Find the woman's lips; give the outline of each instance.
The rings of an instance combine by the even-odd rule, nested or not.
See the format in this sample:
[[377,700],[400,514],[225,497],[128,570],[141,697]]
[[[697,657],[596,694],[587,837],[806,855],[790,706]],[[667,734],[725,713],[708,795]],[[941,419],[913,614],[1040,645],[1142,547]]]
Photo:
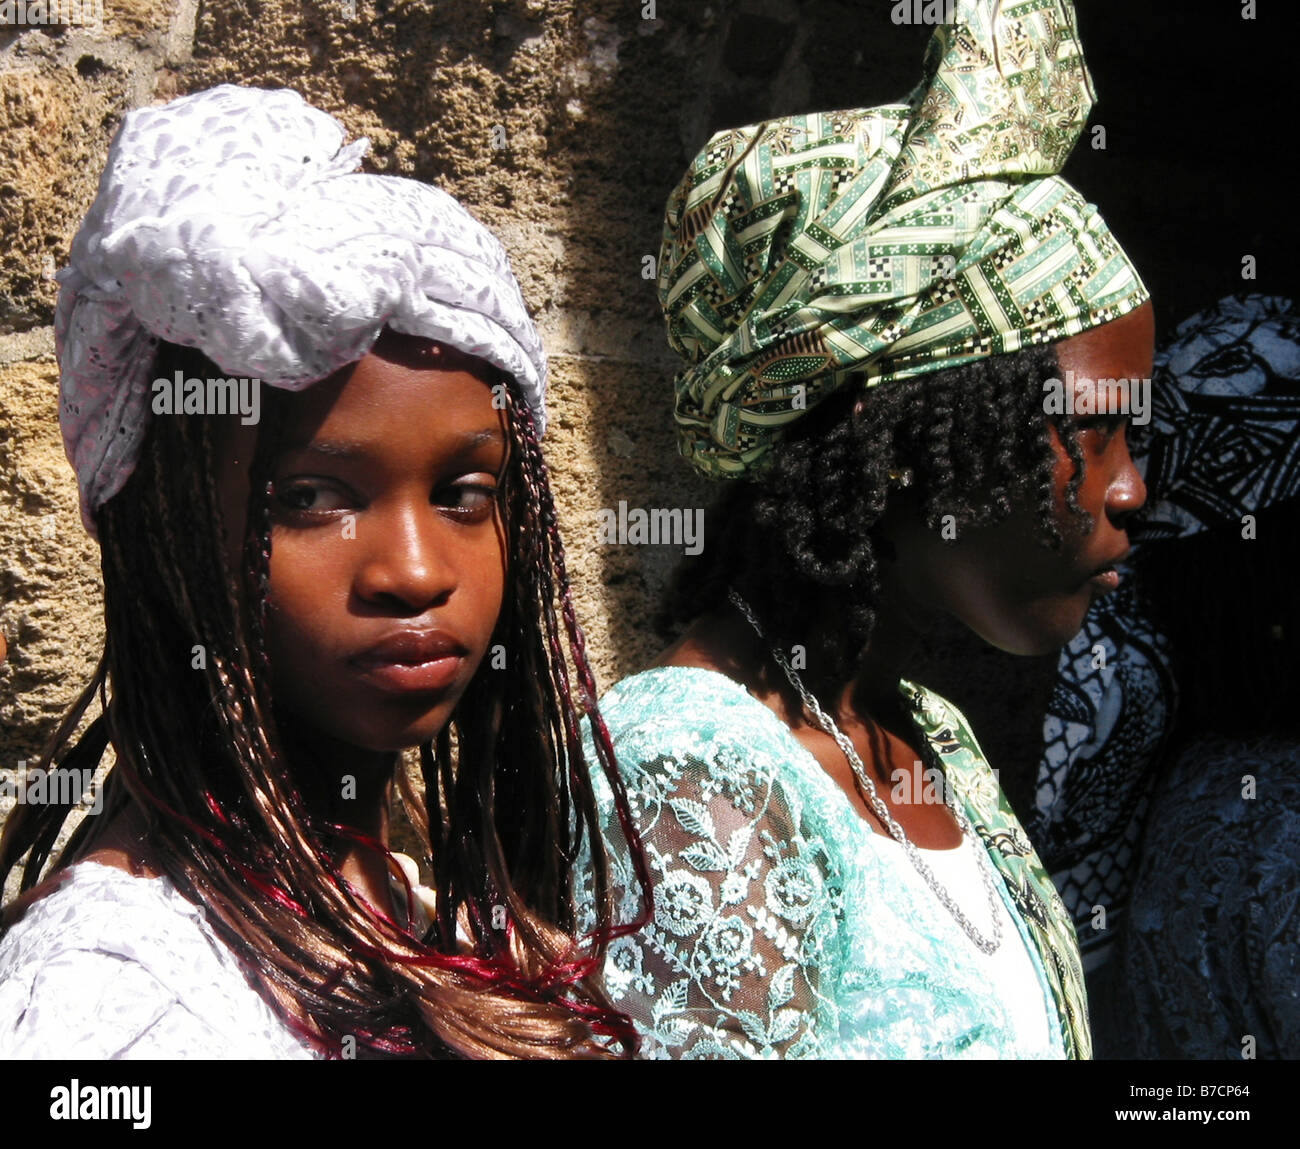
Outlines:
[[461,672],[467,652],[456,640],[441,632],[419,632],[403,631],[387,636],[364,653],[349,660],[361,672],[363,679],[382,690],[394,693],[433,692],[445,690],[454,683]]
[[422,692],[436,692],[444,690],[454,683],[461,670],[463,659],[457,656],[449,656],[422,663],[378,662],[367,660],[357,660],[355,664],[361,669],[363,679],[384,690],[395,693]]
[[1089,580],[1090,584],[1105,593],[1109,593],[1118,589],[1121,581],[1121,576],[1118,570],[1113,567],[1108,567],[1094,573]]
[[1095,569],[1088,579],[1088,584],[1103,593],[1110,593],[1118,589],[1122,581],[1123,577],[1118,567],[1125,563],[1131,553],[1131,548],[1125,548],[1124,552],[1118,553],[1113,560]]

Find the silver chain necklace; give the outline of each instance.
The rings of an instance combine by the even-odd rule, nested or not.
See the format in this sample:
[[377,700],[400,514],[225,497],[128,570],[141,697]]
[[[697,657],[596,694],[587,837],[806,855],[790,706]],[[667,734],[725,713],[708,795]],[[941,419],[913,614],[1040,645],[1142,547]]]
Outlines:
[[[991,956],[999,947],[1002,939],[1002,923],[998,908],[998,898],[991,874],[991,863],[984,857],[972,826],[963,811],[950,800],[950,790],[945,776],[944,799],[964,836],[971,840],[992,915],[993,935],[989,940],[972,924],[934,874],[877,793],[875,786],[852,744],[805,686],[780,649],[772,644],[771,653],[820,729],[833,737],[846,757],[873,812],[903,849],[917,872],[979,950]],[[733,588],[728,591],[729,600],[741,612],[762,641],[768,641],[747,603]]]

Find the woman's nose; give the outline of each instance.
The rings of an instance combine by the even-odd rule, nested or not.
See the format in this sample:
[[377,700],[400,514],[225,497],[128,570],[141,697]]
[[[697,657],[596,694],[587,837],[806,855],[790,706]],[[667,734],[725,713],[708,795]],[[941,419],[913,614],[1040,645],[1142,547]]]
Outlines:
[[1117,463],[1117,469],[1107,490],[1107,510],[1113,521],[1120,522],[1140,509],[1146,503],[1147,489],[1142,476],[1131,456],[1126,442],[1120,442],[1121,455]]
[[358,520],[356,544],[362,548],[355,584],[356,592],[367,602],[395,601],[415,612],[445,600],[455,588],[457,580],[446,537],[436,509],[426,501],[422,506],[406,505],[378,515],[367,513],[364,522]]

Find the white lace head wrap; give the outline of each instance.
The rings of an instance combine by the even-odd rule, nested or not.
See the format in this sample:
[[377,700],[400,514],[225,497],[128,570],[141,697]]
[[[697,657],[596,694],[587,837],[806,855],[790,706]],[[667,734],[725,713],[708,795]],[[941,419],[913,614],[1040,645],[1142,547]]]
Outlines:
[[127,114],[111,148],[95,200],[72,245],[70,265],[61,271],[55,330],[61,377],[60,419],[65,449],[78,477],[83,522],[94,535],[94,514],[129,478],[145,437],[158,339],[198,348],[223,371],[298,391],[364,356],[384,328],[441,342],[487,361],[513,376],[543,430],[546,358],[501,244],[448,194],[413,180],[356,172],[370,143],[363,138],[343,147],[343,125],[290,90],[267,91],[227,85]]

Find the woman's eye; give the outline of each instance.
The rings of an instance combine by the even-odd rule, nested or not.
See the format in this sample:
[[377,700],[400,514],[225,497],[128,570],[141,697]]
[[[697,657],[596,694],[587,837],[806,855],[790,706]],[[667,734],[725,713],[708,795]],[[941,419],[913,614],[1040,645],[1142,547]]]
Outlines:
[[494,511],[498,495],[498,488],[493,484],[485,481],[456,483],[441,489],[435,495],[435,502],[453,513],[459,518],[474,521],[478,521],[489,517]]
[[299,480],[283,484],[276,483],[274,490],[275,501],[283,510],[293,513],[322,513],[342,509],[347,503],[346,497],[327,483]]
[[1127,417],[1122,415],[1096,416],[1079,420],[1079,434],[1094,444],[1105,446],[1119,433],[1123,432],[1127,425]]

